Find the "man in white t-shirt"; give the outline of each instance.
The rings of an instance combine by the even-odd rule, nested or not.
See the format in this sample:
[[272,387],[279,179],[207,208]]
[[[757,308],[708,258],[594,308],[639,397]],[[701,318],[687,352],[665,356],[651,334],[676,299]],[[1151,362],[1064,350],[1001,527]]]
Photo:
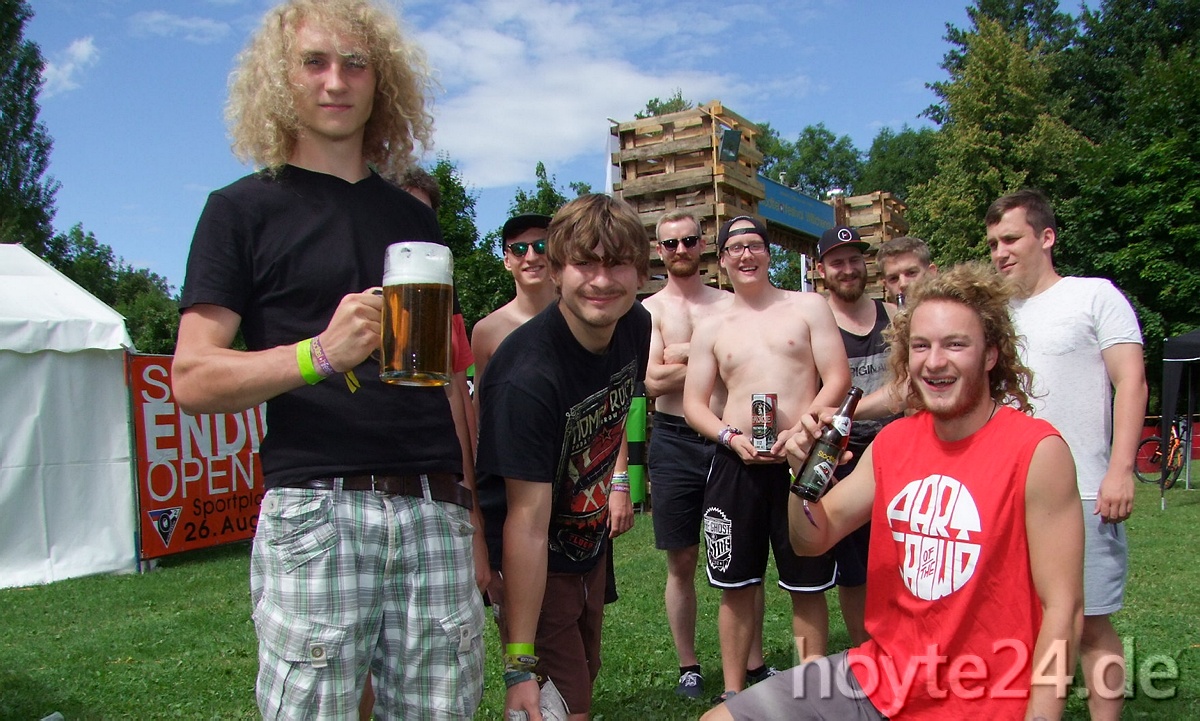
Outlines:
[[997,270],[1015,283],[1018,292],[1010,307],[1018,334],[1025,336],[1024,360],[1034,373],[1034,414],[1051,422],[1062,434],[1073,452],[1085,518],[1085,617],[1080,649],[1091,719],[1119,719],[1124,697],[1125,671],[1122,644],[1108,616],[1122,607],[1127,558],[1124,522],[1132,512],[1134,490],[1132,470],[1147,400],[1141,332],[1134,311],[1123,295],[1105,278],[1060,277],[1052,261],[1057,229],[1052,208],[1039,190],[1023,190],[998,198],[984,216],[991,258]]

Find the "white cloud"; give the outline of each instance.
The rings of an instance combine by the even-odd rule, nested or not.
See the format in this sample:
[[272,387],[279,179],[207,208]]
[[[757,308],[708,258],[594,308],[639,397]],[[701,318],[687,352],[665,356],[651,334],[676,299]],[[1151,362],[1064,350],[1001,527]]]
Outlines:
[[739,77],[721,61],[723,43],[739,45],[748,41],[733,32],[745,22],[748,14],[761,14],[750,5],[740,13],[726,13],[714,2],[711,9],[682,11],[678,4],[632,3],[594,3],[566,0],[478,0],[443,6],[418,35],[445,92],[435,101],[436,149],[447,152],[473,184],[486,189],[528,181],[538,159],[552,166],[591,156],[601,160],[610,126],[607,117],[627,121],[653,97],[667,98],[679,87],[685,97],[701,103],[717,97],[727,101],[757,100],[761,96],[802,96],[811,89],[811,80],[794,72],[782,78],[763,72],[761,78]]
[[73,41],[66,49],[56,54],[53,60],[47,61],[43,69],[43,85],[41,97],[47,99],[57,94],[79,88],[79,76],[86,70],[98,62],[100,54],[91,35]]
[[141,37],[153,36],[175,38],[198,44],[210,44],[224,39],[231,31],[230,24],[202,17],[183,17],[159,10],[139,12],[130,17],[129,22],[131,31],[134,36]]

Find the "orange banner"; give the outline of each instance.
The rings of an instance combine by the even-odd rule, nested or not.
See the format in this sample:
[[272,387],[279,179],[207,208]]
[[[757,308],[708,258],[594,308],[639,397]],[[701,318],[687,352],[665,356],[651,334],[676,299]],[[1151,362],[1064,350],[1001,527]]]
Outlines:
[[252,538],[264,489],[258,450],[265,431],[265,404],[236,414],[208,414],[193,416],[180,410],[173,397],[170,380],[171,356],[130,355],[128,368],[134,426],[141,558],[148,559]]

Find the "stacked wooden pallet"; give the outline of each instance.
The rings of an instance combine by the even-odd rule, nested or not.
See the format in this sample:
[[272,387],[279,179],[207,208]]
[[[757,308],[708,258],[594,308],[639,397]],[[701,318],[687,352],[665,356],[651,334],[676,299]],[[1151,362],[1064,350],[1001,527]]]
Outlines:
[[[727,109],[717,100],[696,108],[665,115],[615,124],[611,130],[619,142],[611,162],[621,170],[613,192],[632,205],[639,214],[652,242],[654,225],[664,213],[680,209],[687,210],[700,219],[705,245],[700,271],[711,284],[720,284],[715,242],[719,224],[732,217],[755,214],[758,202],[766,194],[756,175],[763,157],[754,144],[759,127]],[[665,283],[665,270],[656,255],[652,253],[651,280],[642,293],[654,292]]]

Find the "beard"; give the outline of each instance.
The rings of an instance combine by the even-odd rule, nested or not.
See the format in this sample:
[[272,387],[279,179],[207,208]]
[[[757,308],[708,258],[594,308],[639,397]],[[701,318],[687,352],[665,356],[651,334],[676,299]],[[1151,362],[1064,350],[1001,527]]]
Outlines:
[[683,278],[694,276],[699,271],[700,259],[687,254],[676,254],[666,265],[666,269],[670,275]]
[[958,381],[961,386],[953,397],[931,402],[927,398],[922,398],[928,411],[939,420],[948,421],[957,419],[968,415],[982,405],[992,403],[992,398],[988,391],[989,377],[986,368],[980,368],[977,374],[960,376]]
[[862,297],[865,291],[866,283],[866,279],[865,274],[858,274],[857,279],[852,279],[844,281],[836,279],[834,283],[827,283],[830,292],[841,300],[847,303],[854,303]]

